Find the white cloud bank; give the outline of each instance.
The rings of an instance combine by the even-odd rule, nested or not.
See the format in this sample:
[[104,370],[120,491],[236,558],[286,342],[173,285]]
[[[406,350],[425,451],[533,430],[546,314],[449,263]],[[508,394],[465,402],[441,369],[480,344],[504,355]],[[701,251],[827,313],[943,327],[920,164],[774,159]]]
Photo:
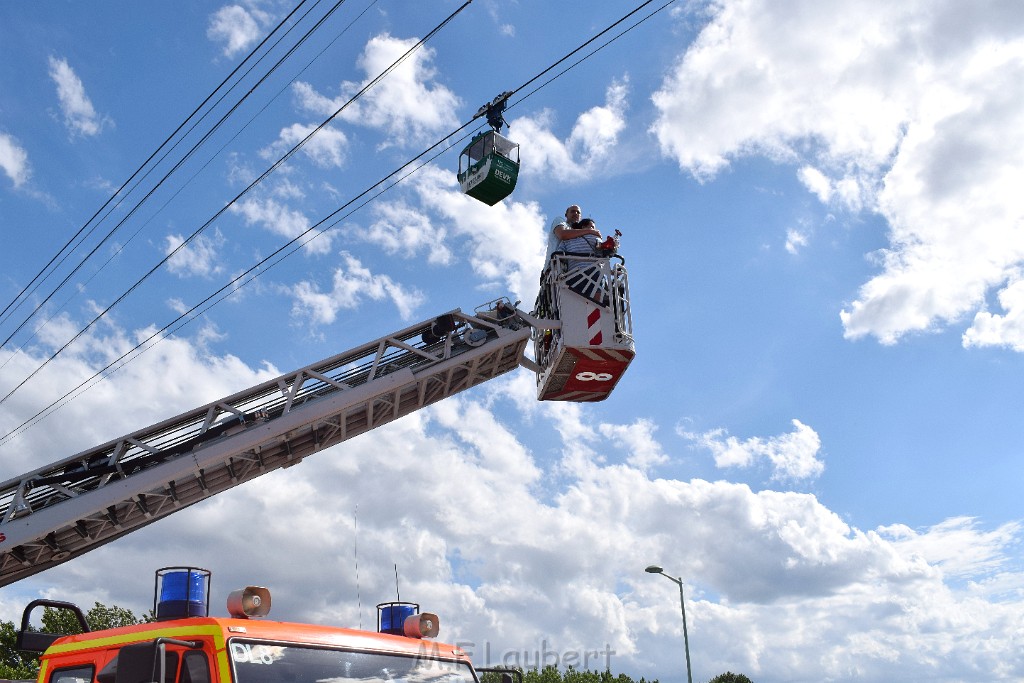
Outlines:
[[752,437],[741,441],[733,436],[728,436],[723,428],[699,434],[677,429],[681,436],[707,449],[712,453],[716,466],[720,468],[737,467],[750,467],[763,460],[771,466],[771,480],[803,480],[815,478],[824,471],[824,463],[817,457],[821,447],[820,437],[812,428],[794,419],[792,423],[795,429],[791,433],[766,438]]
[[93,136],[100,133],[104,125],[110,123],[109,119],[97,113],[80,79],[64,58],[49,57],[49,74],[57,88],[57,93],[65,124],[74,135]]
[[201,234],[195,237],[189,244],[185,245],[183,236],[179,234],[167,235],[165,239],[165,255],[173,254],[167,263],[168,270],[180,277],[191,276],[195,275],[207,278],[220,274],[224,270],[217,252],[226,243],[223,236],[216,228],[212,236]]
[[551,177],[561,182],[580,182],[606,172],[608,165],[614,162],[619,136],[625,128],[629,89],[628,77],[610,84],[605,90],[605,103],[587,110],[578,116],[567,139],[562,140],[552,131],[556,124],[553,111],[545,110],[536,115],[517,118],[510,122],[510,131],[514,131],[513,137],[525,149],[530,149],[530,166],[523,171],[526,176]]
[[[753,153],[799,166],[800,179],[819,200],[855,211],[862,208],[880,213],[890,225],[889,246],[876,255],[881,272],[864,284],[841,316],[847,338],[874,336],[884,343],[894,343],[907,333],[926,331],[975,315],[974,325],[964,335],[965,346],[1001,345],[1021,350],[1024,340],[1020,321],[1024,301],[1012,293],[1024,255],[1024,193],[1020,192],[1024,162],[1024,15],[1014,1],[966,3],[949,0],[890,3],[884,0],[774,3],[763,0],[721,0],[710,4],[709,21],[652,98],[660,114],[652,128],[664,152],[699,179],[710,180],[733,160]],[[998,291],[1001,313],[988,313],[983,302],[989,292]]]
[[21,187],[31,177],[31,168],[28,161],[28,154],[13,136],[0,132],[0,167],[13,183],[15,188]]
[[271,16],[260,9],[253,3],[245,3],[246,6],[236,4],[224,6],[211,15],[207,30],[207,37],[212,41],[223,45],[222,52],[225,57],[231,58],[255,45],[262,35],[264,28],[270,25]]
[[409,320],[425,299],[425,295],[417,289],[404,286],[387,275],[374,274],[356,258],[347,252],[341,252],[342,265],[333,271],[331,291],[321,291],[318,285],[310,281],[302,281],[289,289],[294,300],[293,315],[300,317],[309,316],[314,324],[332,324],[341,310],[350,310],[359,307],[364,300],[376,301],[391,300],[404,320]]
[[[442,614],[443,640],[465,643],[478,662],[536,664],[535,653],[544,646],[552,658],[609,650],[611,670],[651,679],[679,669],[680,630],[676,586],[642,572],[652,562],[686,578],[688,614],[696,680],[737,669],[760,681],[998,680],[1024,677],[1022,633],[1024,578],[1014,560],[1022,529],[1016,521],[988,531],[971,519],[953,519],[919,530],[896,524],[873,531],[853,528],[812,495],[784,490],[753,491],[743,484],[658,478],[655,468],[672,456],[657,440],[652,422],[585,424],[580,405],[561,405],[537,411],[530,382],[516,375],[451,399],[186,510],[72,562],[7,588],[0,598],[0,618],[16,619],[26,601],[39,595],[123,605],[140,612],[150,607],[153,569],[185,562],[213,569],[215,611],[228,591],[243,585],[268,585],[274,593],[274,618],[372,625],[372,606],[359,613],[356,596],[369,606],[394,595],[394,564],[399,566],[403,594]],[[36,428],[0,452],[25,470],[277,375],[272,367],[256,369],[204,350],[201,340],[168,339],[61,412],[59,429]],[[38,380],[36,396],[43,396],[91,370],[139,336],[112,328],[92,335]],[[23,398],[0,407],[0,423],[5,429],[34,410]],[[534,453],[517,434],[551,435],[544,453]],[[15,374],[40,359],[0,352]],[[356,583],[353,549],[358,541],[360,576]]]
[[531,307],[538,290],[538,269],[544,258],[546,220],[536,202],[518,202],[510,197],[491,207],[463,194],[451,170],[427,164],[406,181],[414,195],[394,201],[377,201],[372,208],[374,218],[368,226],[348,225],[345,232],[353,238],[379,246],[388,254],[404,258],[425,260],[430,266],[450,266],[460,257],[468,261],[475,274],[482,281],[477,287],[496,296],[509,295],[522,301],[527,309]]
[[[436,142],[435,136],[449,132],[460,124],[455,115],[460,105],[459,99],[446,87],[433,80],[437,73],[432,64],[434,51],[426,47],[420,47],[383,79],[338,115],[341,120],[382,131],[388,135],[387,146]],[[333,98],[319,93],[309,83],[297,82],[294,89],[300,107],[323,116],[332,114],[419,41],[415,38],[401,39],[383,33],[369,40],[357,63],[368,77],[362,82],[342,82],[339,96]]]
[[251,197],[232,204],[229,208],[229,212],[241,216],[247,225],[260,227],[267,231],[289,239],[299,238],[296,244],[301,244],[307,254],[322,255],[330,252],[332,247],[332,232],[327,232],[317,235],[315,230],[310,230],[314,222],[307,218],[304,213],[272,198]]
[[[325,126],[304,143],[300,151],[316,166],[322,169],[343,167],[347,154],[348,140],[344,133],[329,126]],[[275,161],[299,143],[306,139],[318,124],[302,124],[296,123],[281,130],[277,141],[259,152],[261,157],[269,161]]]
[[446,227],[450,235],[465,242],[456,253],[464,253],[476,274],[484,282],[480,285],[498,295],[511,294],[531,307],[538,289],[537,275],[539,264],[543,263],[545,238],[541,227],[546,223],[536,202],[520,202],[507,199],[491,207],[463,194],[450,171],[431,166],[422,169],[414,178],[414,187],[422,207]]

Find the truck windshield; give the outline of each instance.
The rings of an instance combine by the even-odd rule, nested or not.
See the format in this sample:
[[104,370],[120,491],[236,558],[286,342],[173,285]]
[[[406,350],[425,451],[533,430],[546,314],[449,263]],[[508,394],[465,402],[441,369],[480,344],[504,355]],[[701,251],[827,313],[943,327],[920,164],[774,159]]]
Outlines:
[[230,648],[236,683],[477,683],[470,667],[464,663],[432,659],[425,656],[402,656],[371,652],[362,652],[231,639]]

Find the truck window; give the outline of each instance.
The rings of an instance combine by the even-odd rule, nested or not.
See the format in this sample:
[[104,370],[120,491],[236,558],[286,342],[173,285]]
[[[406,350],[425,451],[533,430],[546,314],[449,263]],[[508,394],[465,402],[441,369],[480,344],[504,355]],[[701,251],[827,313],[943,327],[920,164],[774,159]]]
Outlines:
[[57,669],[52,672],[49,679],[49,683],[92,683],[94,670],[93,666],[89,665],[88,666],[70,667]]
[[198,651],[185,651],[183,658],[179,680],[179,683],[210,683],[210,674],[208,661],[205,653]]
[[165,665],[164,679],[165,683],[174,683],[176,677],[178,661],[178,653],[171,651],[165,651]]
[[371,652],[362,652],[232,639],[229,643],[229,647],[236,683],[476,683],[474,675],[467,663],[428,658],[424,656],[402,656]]
[[[171,651],[165,651],[164,656],[165,668],[164,679],[164,683],[174,683],[176,679],[178,660],[178,653]],[[96,679],[100,683],[116,683],[118,666],[121,656],[120,652],[118,656],[111,660],[100,672]],[[60,683],[51,679],[50,683]],[[65,681],[61,683],[74,683],[71,681]],[[128,647],[136,647],[138,645],[126,646]],[[146,665],[147,671],[150,665]]]

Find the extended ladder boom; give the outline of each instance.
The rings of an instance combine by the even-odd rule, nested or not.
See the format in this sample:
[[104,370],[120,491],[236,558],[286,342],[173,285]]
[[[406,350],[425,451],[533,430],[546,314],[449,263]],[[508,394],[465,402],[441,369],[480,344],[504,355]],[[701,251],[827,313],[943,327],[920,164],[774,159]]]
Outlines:
[[458,309],[120,438],[0,484],[0,587],[86,552],[192,504],[275,469],[298,463],[305,457],[514,369],[520,362],[536,367],[522,356],[534,328],[559,328],[558,321],[539,321],[511,306],[497,305],[489,312],[469,316]]

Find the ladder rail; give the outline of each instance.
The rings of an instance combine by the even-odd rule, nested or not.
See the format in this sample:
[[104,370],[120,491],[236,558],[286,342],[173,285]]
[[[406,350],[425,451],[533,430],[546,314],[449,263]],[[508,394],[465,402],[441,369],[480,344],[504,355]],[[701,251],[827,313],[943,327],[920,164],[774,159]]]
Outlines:
[[[378,352],[382,343],[390,340],[404,342],[419,335],[432,319],[387,336],[254,386],[110,441],[41,467],[0,484],[0,513],[6,513],[9,491],[23,481],[54,474],[67,467],[93,460],[99,455],[109,453],[118,460],[122,459],[114,454],[118,446],[133,440],[149,443],[160,448],[168,448],[188,438],[180,432],[194,426],[201,413],[204,419],[198,431],[202,434],[211,429],[216,418],[228,413],[235,414],[249,412],[259,408],[290,410],[291,406],[284,396],[275,399],[282,382],[300,394],[292,402],[310,399],[333,382],[320,379],[321,385],[307,384],[307,379],[329,377],[336,383],[356,386],[366,381],[369,368],[368,363],[361,366],[353,365],[357,360],[365,359],[369,351]],[[470,319],[457,309],[448,313],[459,318]],[[487,321],[471,318],[477,324],[488,325]],[[350,369],[345,372],[338,372],[347,365]]]
[[[87,450],[0,484],[0,587],[109,542],[129,532],[268,471],[300,462],[305,456],[341,442],[520,366],[535,320],[523,312],[499,322],[454,310],[446,314],[456,320],[456,329],[430,345],[416,340],[439,319],[434,318]],[[471,344],[463,337],[470,330],[485,330],[487,339]]]

